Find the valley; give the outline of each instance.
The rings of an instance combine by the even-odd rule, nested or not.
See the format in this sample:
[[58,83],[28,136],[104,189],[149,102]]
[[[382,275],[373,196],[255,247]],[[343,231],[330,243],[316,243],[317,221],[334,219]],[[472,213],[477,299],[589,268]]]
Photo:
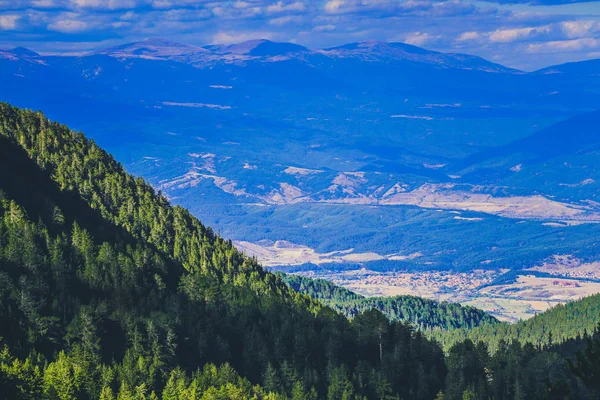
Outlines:
[[[499,282],[508,271],[495,272],[480,270],[466,273],[432,272],[377,272],[364,269],[345,271],[329,271],[325,269],[318,268],[307,272],[298,272],[303,276],[328,280],[364,296],[385,296],[412,295],[439,301],[457,302],[463,305],[469,305],[486,311],[500,320],[513,323],[530,318],[557,305],[577,300],[600,292],[600,274],[596,272],[591,280],[572,279],[563,277],[544,277],[528,275],[526,271],[507,282]],[[280,272],[286,268],[278,268]]]
[[[596,127],[600,125],[600,87],[590,61],[526,73],[466,55],[440,53],[400,43],[360,42],[329,49],[311,49],[297,45],[260,40],[231,45],[197,47],[154,38],[73,57],[40,55],[30,52],[6,50],[0,54],[0,72],[5,83],[4,99],[25,107],[36,108],[85,132],[116,156],[129,172],[143,177],[172,202],[181,205],[266,267],[323,277],[367,295],[414,294],[441,300],[452,299],[481,307],[508,321],[527,318],[548,307],[598,291],[596,268],[600,254],[593,237],[600,235],[600,169],[597,162],[600,140]],[[579,267],[566,271],[565,257],[578,262]],[[555,286],[549,274],[569,284]],[[367,82],[355,76],[378,76]],[[62,102],[48,101],[54,95],[66,100]],[[45,94],[37,95],[41,83]]]
[[[365,296],[381,296],[390,297],[402,295],[412,295],[434,300],[454,302],[479,308],[504,321],[513,323],[530,318],[554,306],[583,298],[600,292],[600,269],[597,262],[586,263],[572,256],[553,256],[540,265],[515,272],[510,269],[478,269],[461,272],[446,270],[430,263],[431,271],[427,269],[427,263],[419,270],[398,266],[391,271],[379,267],[387,261],[414,262],[425,255],[421,253],[380,255],[372,252],[361,253],[351,249],[326,253],[319,253],[308,247],[283,241],[254,243],[235,241],[236,247],[248,255],[255,257],[265,266],[281,272],[289,272],[312,278],[324,279]],[[363,265],[377,265],[372,271]],[[490,263],[483,260],[482,267]]]

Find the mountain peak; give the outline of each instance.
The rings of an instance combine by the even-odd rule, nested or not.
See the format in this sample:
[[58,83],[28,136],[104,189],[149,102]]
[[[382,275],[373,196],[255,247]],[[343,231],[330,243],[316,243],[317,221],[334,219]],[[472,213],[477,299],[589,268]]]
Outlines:
[[165,38],[154,37],[152,38],[147,38],[137,43],[144,44],[149,46],[164,47],[188,48],[194,48],[194,46],[183,43],[173,41]]
[[191,54],[208,52],[204,48],[160,38],[148,38],[141,41],[129,43],[101,50],[96,54],[104,54],[114,56],[162,57],[177,56]]
[[555,74],[571,74],[574,76],[597,76],[598,72],[600,69],[600,58],[592,59],[565,63],[548,67],[535,71],[534,74],[542,75]]
[[310,50],[303,46],[291,43],[281,42],[275,42],[265,39],[258,39],[256,40],[251,40],[228,46],[223,49],[223,52],[234,54],[263,57],[276,56],[292,53],[305,52]]
[[369,40],[367,41],[350,43],[345,45],[329,48],[322,50],[323,53],[331,57],[356,59],[364,61],[397,62],[411,62],[428,64],[444,68],[469,69],[473,69],[491,72],[503,72],[514,73],[518,71],[490,62],[479,57],[464,54],[454,53],[444,53],[426,49],[406,43],[398,42],[383,42],[375,40]]
[[26,58],[39,57],[39,54],[33,51],[23,47],[17,47],[12,49],[7,51],[7,52],[17,56],[20,57]]
[[381,55],[401,52],[415,54],[435,54],[436,52],[428,50],[412,45],[400,42],[385,42],[374,40],[366,40],[368,41],[356,42],[330,48],[324,49],[324,51],[331,52],[335,52],[366,53],[379,54]]

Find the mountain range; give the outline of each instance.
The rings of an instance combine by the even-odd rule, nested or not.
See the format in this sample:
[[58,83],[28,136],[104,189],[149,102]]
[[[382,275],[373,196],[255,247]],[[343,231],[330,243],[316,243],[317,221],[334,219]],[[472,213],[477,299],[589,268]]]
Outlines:
[[75,56],[45,56],[20,48],[0,52],[1,99],[23,107],[40,110],[83,131],[114,154],[129,172],[142,176],[174,202],[182,205],[270,267],[307,264],[294,255],[301,249],[313,267],[425,270],[521,269],[543,265],[558,256],[569,256],[584,262],[596,262],[600,254],[589,238],[598,233],[600,217],[597,155],[600,100],[599,61],[564,64],[529,73],[498,65],[475,56],[435,52],[407,44],[370,41],[314,50],[295,44],[257,40],[231,45],[192,46],[161,39],[150,39]]

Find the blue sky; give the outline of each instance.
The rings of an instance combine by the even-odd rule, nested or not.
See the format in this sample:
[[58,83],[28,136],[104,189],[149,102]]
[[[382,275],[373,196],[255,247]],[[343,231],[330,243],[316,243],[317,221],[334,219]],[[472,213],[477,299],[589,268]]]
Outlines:
[[554,64],[600,57],[600,1],[576,2],[569,0],[497,0],[493,2],[466,0],[435,1],[431,0],[241,0],[237,1],[195,0],[0,0],[0,48],[24,46],[39,52],[54,53],[78,53],[151,37],[161,37],[197,45],[238,42],[258,38],[292,42],[315,48],[327,47],[363,40],[401,41],[436,50],[471,53],[513,67],[530,70]]

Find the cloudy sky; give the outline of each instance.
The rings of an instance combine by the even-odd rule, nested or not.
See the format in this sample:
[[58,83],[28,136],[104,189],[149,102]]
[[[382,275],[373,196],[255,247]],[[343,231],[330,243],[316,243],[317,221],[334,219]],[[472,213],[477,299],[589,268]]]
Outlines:
[[251,0],[229,1],[207,0],[0,0],[0,48],[24,46],[42,53],[78,53],[151,37],[160,37],[197,45],[231,43],[260,38],[298,43],[313,48],[329,47],[346,43],[366,40],[399,41],[437,50],[470,53],[513,67],[530,70],[554,64],[600,57],[600,1],[554,0],[498,0],[488,2],[469,0]]

